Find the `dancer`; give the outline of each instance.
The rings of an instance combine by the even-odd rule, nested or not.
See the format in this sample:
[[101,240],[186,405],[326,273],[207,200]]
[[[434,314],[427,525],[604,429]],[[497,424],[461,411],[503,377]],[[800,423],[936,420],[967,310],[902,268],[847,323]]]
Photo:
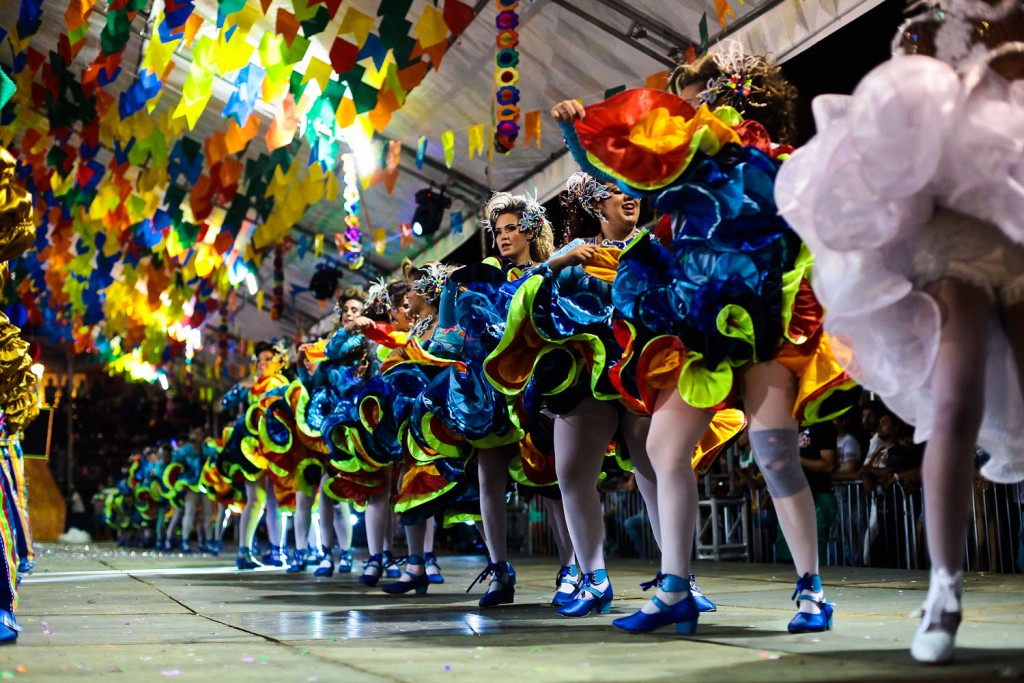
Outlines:
[[[365,505],[364,523],[370,557],[364,563],[359,583],[375,587],[390,565],[396,564],[390,553],[391,521],[394,515],[390,503],[394,466],[383,443],[361,422],[359,410],[363,397],[379,385],[380,357],[404,345],[412,320],[407,299],[408,284],[404,281],[379,281],[370,286],[363,303],[363,314],[348,321],[343,330],[338,330],[330,341],[336,356],[344,346],[339,343],[360,345],[365,351],[358,365],[352,368],[353,380],[347,381],[348,392],[337,402],[342,409],[331,411],[331,425],[323,436],[332,447],[332,458],[327,479],[322,490],[334,500],[355,499]],[[398,578],[399,572],[390,578]]]
[[641,407],[635,411],[627,409],[609,373],[610,362],[622,354],[612,330],[611,282],[615,279],[619,253],[638,235],[639,203],[579,172],[568,179],[566,197],[571,213],[567,244],[517,285],[502,340],[484,363],[488,378],[502,393],[517,394],[529,389],[536,397],[544,397],[547,408],[556,414],[554,429],[555,466],[569,532],[579,567],[563,577],[579,583],[571,599],[557,610],[561,616],[580,617],[609,611],[613,594],[605,565],[600,498],[596,489],[610,441],[614,438],[625,442],[655,533],[659,538],[657,491],[645,444],[649,421]]
[[[652,421],[647,446],[657,476],[661,523],[662,570],[655,597],[636,614],[613,622],[621,629],[639,633],[673,623],[681,633],[693,633],[700,613],[687,579],[699,495],[689,454],[710,422],[712,410],[742,396],[749,417],[751,442],[771,493],[797,568],[797,614],[789,625],[790,632],[821,631],[831,627],[832,609],[820,584],[813,499],[799,461],[798,424],[824,421],[847,409],[853,384],[831,356],[827,339],[820,329],[822,313],[805,278],[811,260],[795,236],[777,216],[770,194],[780,154],[787,150],[770,141],[789,142],[793,90],[775,67],[762,58],[747,56],[737,43],[695,65],[679,68],[669,86],[684,97],[648,90],[630,90],[585,110],[574,101],[557,104],[553,111],[578,162],[594,172],[613,177],[632,194],[652,196],[655,207],[670,214],[659,225],[656,239],[646,232],[623,253],[612,295],[617,308],[630,324],[629,351],[616,369],[622,387],[651,409]],[[626,131],[629,160],[615,158],[606,151],[625,142],[619,132]],[[686,98],[714,103],[717,111],[689,105]]]
[[[544,209],[532,196],[496,192],[485,207],[486,225],[501,256],[452,272],[441,296],[441,309],[450,309],[462,343],[456,352],[461,363],[448,368],[432,381],[414,407],[411,422],[413,436],[423,438],[422,449],[433,452],[461,452],[472,458],[474,449],[454,450],[453,436],[475,448],[475,461],[454,463],[449,470],[457,478],[468,476],[477,481],[480,494],[483,534],[489,555],[487,566],[471,585],[491,579],[479,606],[490,607],[514,602],[515,572],[508,560],[506,496],[510,480],[529,487],[555,488],[554,468],[549,456],[538,451],[528,434],[542,420],[539,411],[521,398],[509,397],[496,391],[487,381],[482,364],[500,340],[493,330],[500,330],[507,318],[509,299],[507,283],[514,283],[551,255],[553,239],[552,228],[544,216]],[[556,512],[561,515],[560,500]]]
[[927,541],[932,566],[929,589],[910,652],[917,661],[942,664],[953,659],[956,633],[962,617],[963,564],[971,504],[975,444],[992,455],[980,473],[994,482],[1014,482],[1024,477],[1024,403],[1021,392],[1024,345],[1024,198],[1021,188],[1021,150],[1024,145],[1024,100],[1020,97],[1024,66],[1024,7],[1019,0],[946,0],[914,4],[925,9],[902,28],[894,40],[894,56],[864,77],[851,97],[823,96],[813,102],[818,135],[784,165],[776,188],[780,209],[816,255],[815,283],[828,312],[829,331],[848,349],[847,368],[915,428],[915,441],[927,441],[922,469]]
[[[274,566],[284,566],[284,558],[281,549],[281,527],[274,485],[267,475],[267,461],[260,440],[259,428],[262,417],[261,399],[272,399],[287,386],[288,381],[280,372],[287,363],[287,356],[284,350],[267,342],[258,342],[255,349],[256,380],[245,380],[222,397],[221,410],[230,410],[243,405],[247,408],[235,421],[218,460],[218,467],[227,480],[241,479],[244,483],[245,504],[240,517],[241,539],[236,560],[236,567],[243,570],[254,569],[268,563]],[[252,552],[252,542],[265,507],[267,512],[267,529],[271,547],[267,556],[260,560]]]

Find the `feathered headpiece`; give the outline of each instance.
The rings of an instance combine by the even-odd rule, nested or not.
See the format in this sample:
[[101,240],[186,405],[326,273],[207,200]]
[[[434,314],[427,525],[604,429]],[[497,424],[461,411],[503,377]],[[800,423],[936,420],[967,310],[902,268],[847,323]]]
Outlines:
[[364,305],[366,312],[372,316],[381,316],[388,315],[393,307],[393,303],[388,291],[388,282],[382,277],[371,283],[367,290]]
[[436,304],[440,297],[449,276],[456,268],[437,261],[429,261],[421,267],[414,266],[407,258],[402,265],[404,276],[411,281],[411,288],[426,299],[430,304]]
[[765,107],[768,103],[750,95],[760,93],[763,88],[754,82],[754,77],[768,73],[773,67],[764,57],[747,54],[738,40],[727,40],[722,42],[722,49],[714,53],[712,58],[722,75],[709,80],[706,87],[699,95],[699,102],[710,106],[732,106],[742,114],[747,106],[758,107]]
[[568,199],[577,203],[589,214],[602,220],[607,220],[597,211],[596,204],[612,196],[606,186],[590,175],[582,171],[577,171],[567,178],[565,194]]

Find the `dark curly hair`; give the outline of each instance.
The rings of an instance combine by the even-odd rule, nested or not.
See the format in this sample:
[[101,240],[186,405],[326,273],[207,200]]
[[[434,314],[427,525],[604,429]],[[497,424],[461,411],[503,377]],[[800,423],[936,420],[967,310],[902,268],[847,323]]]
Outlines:
[[[753,66],[746,73],[753,85],[750,95],[742,97],[738,94],[727,99],[718,98],[714,104],[734,106],[745,118],[759,122],[763,125],[774,142],[782,144],[795,144],[796,136],[795,106],[798,95],[797,89],[786,79],[777,65],[769,59],[762,57],[756,59]],[[688,85],[699,84],[704,86],[728,75],[723,72],[713,54],[708,54],[693,64],[680,65],[671,73],[666,90],[678,96]]]

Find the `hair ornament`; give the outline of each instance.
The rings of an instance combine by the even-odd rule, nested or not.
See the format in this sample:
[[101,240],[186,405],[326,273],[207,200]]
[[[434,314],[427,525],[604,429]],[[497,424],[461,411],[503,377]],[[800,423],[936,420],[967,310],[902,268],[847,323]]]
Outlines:
[[751,99],[751,95],[762,91],[764,89],[754,84],[754,76],[768,72],[773,68],[763,57],[747,54],[738,40],[727,40],[722,42],[722,49],[714,53],[712,58],[723,75],[709,80],[706,87],[699,95],[699,103],[708,105],[731,106],[742,113],[746,106],[764,107],[767,103],[756,98]]
[[566,179],[566,194],[569,199],[576,202],[588,213],[604,221],[605,217],[597,211],[596,204],[611,197],[611,193],[604,184],[598,181],[592,176],[582,171],[576,171]]

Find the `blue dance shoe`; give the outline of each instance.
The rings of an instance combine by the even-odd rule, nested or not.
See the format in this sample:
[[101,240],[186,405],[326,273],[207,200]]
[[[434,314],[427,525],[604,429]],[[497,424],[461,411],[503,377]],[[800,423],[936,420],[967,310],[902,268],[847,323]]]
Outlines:
[[833,620],[834,604],[823,599],[823,591],[819,576],[807,573],[799,579],[792,597],[799,607],[800,600],[808,600],[816,603],[820,609],[819,613],[798,612],[788,625],[788,632],[793,633],[815,633],[830,630],[833,626]]
[[5,610],[0,610],[0,644],[14,643],[17,639],[22,628],[16,622],[13,614]]
[[[700,611],[693,594],[689,595],[670,606],[655,595],[650,601],[660,610],[655,613],[646,613],[641,610],[627,617],[614,620],[613,626],[630,633],[645,633],[667,625],[674,624],[677,633],[689,635],[695,632]],[[659,572],[655,580],[641,585],[647,590],[655,585],[665,592],[681,592],[689,590],[690,582],[682,577],[670,574],[663,574]]]
[[384,576],[391,579],[398,578],[402,575],[402,571],[401,567],[406,563],[407,558],[403,556],[394,557],[390,551],[385,550],[382,554],[382,560],[384,571]]
[[[414,590],[419,595],[426,594],[430,583],[429,579],[426,573],[420,574],[414,574],[406,570],[405,574],[410,577],[410,581],[397,581],[382,587],[383,592],[390,594],[403,594]],[[424,559],[415,555],[410,555],[407,562],[407,566],[423,566]]]
[[516,578],[515,572],[511,564],[507,562],[500,563],[489,563],[482,573],[473,581],[467,589],[467,594],[477,583],[481,583],[491,577],[488,587],[488,591],[479,601],[479,606],[483,608],[488,607],[494,607],[504,604],[510,604],[514,602]]
[[690,592],[694,599],[700,612],[713,612],[717,611],[717,606],[702,593],[694,575],[691,572],[688,576],[689,580],[689,586]]
[[339,557],[336,569],[338,573],[351,573],[353,566],[353,553],[351,549],[339,551]]
[[427,552],[424,557],[426,569],[434,568],[436,573],[427,572],[429,583],[434,584],[443,584],[445,581],[444,577],[441,573],[441,569],[437,561],[436,555],[432,552]]
[[592,612],[599,614],[609,613],[614,595],[611,584],[603,591],[595,587],[607,580],[607,570],[601,569],[584,575],[575,596],[579,596],[585,592],[591,594],[592,598],[576,597],[555,612],[561,616],[578,618],[587,616]]
[[286,573],[300,573],[305,572],[308,567],[308,551],[304,550],[296,549],[294,553],[292,562],[287,568]]
[[[575,564],[568,566],[564,566],[560,568],[555,581],[556,591],[550,603],[554,606],[562,606],[567,604],[573,600],[580,585],[580,579],[579,570]],[[571,590],[565,591],[559,589],[563,586],[571,587]]]
[[253,554],[249,548],[239,548],[238,554],[236,558],[236,567],[240,570],[252,570],[264,566],[262,562]]
[[363,572],[358,578],[359,583],[371,587],[376,586],[380,581],[383,571],[383,560],[381,554],[376,554],[369,557],[363,564]]

